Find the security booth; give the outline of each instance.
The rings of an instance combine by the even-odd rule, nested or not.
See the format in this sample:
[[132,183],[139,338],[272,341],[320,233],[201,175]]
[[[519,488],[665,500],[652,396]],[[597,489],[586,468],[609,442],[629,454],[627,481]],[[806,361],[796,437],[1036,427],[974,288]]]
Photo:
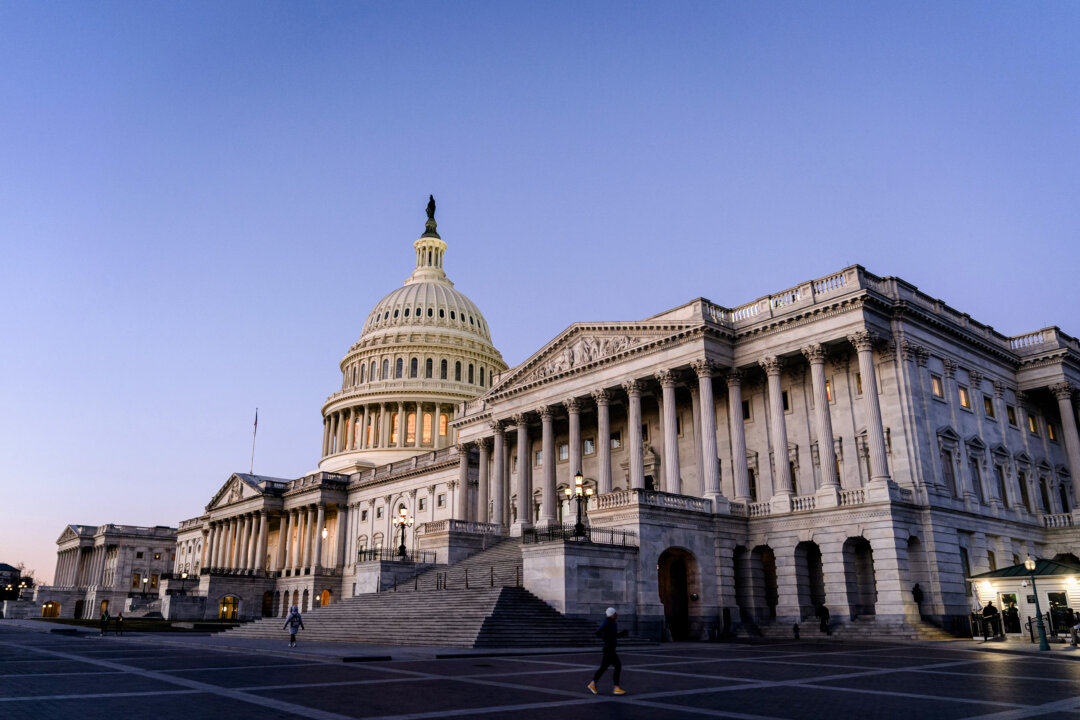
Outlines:
[[[968,577],[978,606],[972,609],[972,637],[997,637],[1036,640],[1037,616],[1041,613],[1047,636],[1068,639],[1078,618],[1073,608],[1080,608],[1080,566],[1067,560],[1038,559],[1031,570],[1023,563]],[[984,612],[988,602],[992,603],[998,613]]]

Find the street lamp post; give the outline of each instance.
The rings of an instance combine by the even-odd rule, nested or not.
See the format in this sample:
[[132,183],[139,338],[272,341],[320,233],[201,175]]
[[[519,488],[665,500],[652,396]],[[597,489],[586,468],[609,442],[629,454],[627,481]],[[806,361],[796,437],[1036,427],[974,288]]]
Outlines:
[[181,574],[182,585],[181,590],[181,596],[186,595],[185,588],[186,580],[188,576],[187,571],[183,571]]
[[395,522],[395,525],[400,528],[401,534],[400,544],[398,548],[398,554],[403,560],[408,555],[405,543],[405,533],[406,527],[412,526],[414,522],[413,518],[408,516],[406,508],[402,507],[398,518]]
[[1044,624],[1039,603],[1034,573],[1036,562],[1029,553],[1024,564],[1029,573],[1032,585],[1033,594],[1035,598],[1035,606],[1037,617],[1037,626],[1039,637],[1039,651],[1048,651],[1051,649],[1048,643]]
[[574,488],[565,488],[565,493],[567,497],[577,502],[576,522],[573,532],[573,537],[578,538],[582,538],[586,537],[586,533],[582,518],[582,504],[587,502],[587,498],[593,495],[593,490],[590,488],[583,488],[583,475],[579,471],[574,477]]
[[147,588],[149,580],[147,577],[143,577],[142,582],[142,595],[145,600]]

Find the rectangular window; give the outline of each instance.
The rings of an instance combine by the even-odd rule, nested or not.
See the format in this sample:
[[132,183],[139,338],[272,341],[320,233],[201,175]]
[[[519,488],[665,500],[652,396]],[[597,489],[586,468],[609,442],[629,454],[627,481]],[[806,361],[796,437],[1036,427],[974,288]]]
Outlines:
[[978,496],[980,503],[985,503],[986,500],[981,481],[981,471],[977,460],[973,460],[970,464],[972,482]]
[[676,414],[676,426],[677,436],[682,436],[682,431],[681,414]]
[[144,553],[141,551],[137,551],[136,554],[136,559],[141,559],[144,557]]
[[987,418],[992,419],[996,418],[993,400],[990,396],[985,396],[985,394],[983,398],[984,402],[984,411]]
[[613,432],[610,436],[610,445],[611,449],[617,449],[621,448],[621,432]]
[[1007,405],[1006,409],[1007,411],[1007,419],[1010,426],[1017,427],[1018,425],[1017,420],[1017,416],[1015,407],[1011,405]]
[[751,421],[751,405],[749,400],[743,400],[741,404],[742,406],[742,415],[744,422]]
[[569,444],[558,444],[558,461],[567,461],[569,458]]
[[987,555],[990,571],[997,571],[996,556],[993,551],[988,551]]
[[940,399],[944,399],[944,389],[942,377],[937,375],[931,375],[932,390],[933,396]]
[[995,467],[998,484],[998,490],[1001,501],[1005,508],[1009,507],[1008,497],[1006,485],[1006,479],[1004,467],[998,463]]
[[141,581],[141,574],[138,572],[134,572],[132,578],[132,588],[136,589],[140,587]]
[[791,410],[788,391],[784,390],[786,391],[782,391],[782,398],[783,410],[785,413]]
[[861,373],[855,373],[856,389],[856,394],[860,396],[863,394],[863,383]]
[[376,518],[378,519],[383,517],[383,506],[382,508],[381,506],[376,508]]
[[361,521],[367,521],[368,519],[368,511],[367,509],[363,509],[362,511],[361,509]]
[[947,488],[951,491],[954,497],[960,497],[960,490],[956,482],[953,466],[953,453],[949,450],[943,450],[941,454],[942,461],[943,479]]
[[1056,436],[1056,432],[1055,425],[1051,422],[1047,422],[1047,427],[1048,437],[1052,442],[1057,440]]
[[583,451],[584,455],[591,455],[595,454],[596,447],[595,446],[595,442],[593,438],[586,438],[583,442]]
[[831,380],[826,380],[825,387],[828,402],[834,402],[834,398]]
[[648,429],[649,431],[648,425],[643,423],[641,427],[641,434],[643,442],[648,442],[649,437],[648,436]]
[[158,585],[158,575],[154,574],[150,576],[150,589],[156,589]]
[[437,495],[437,507],[441,508],[445,508],[446,504],[446,493],[441,493]]
[[391,422],[391,444],[395,446],[398,442],[400,413],[392,413]]
[[748,475],[750,498],[752,502],[757,502],[756,473],[753,468],[748,468]]
[[1029,429],[1030,433],[1037,436],[1038,434],[1038,427],[1036,419],[1034,416],[1029,414],[1028,417],[1028,421]]
[[1029,492],[1027,484],[1027,476],[1026,472],[1018,471],[1017,475],[1021,496],[1021,502],[1026,509],[1030,511],[1032,510],[1030,503]]
[[543,451],[536,451],[535,454],[534,466],[541,467],[543,464]]
[[[967,549],[963,547],[959,547],[962,569],[965,579],[973,574],[971,572],[969,559]],[[970,597],[972,593],[971,583],[965,581],[965,589],[966,595]]]
[[960,386],[958,387],[960,403],[963,408],[970,409],[971,405],[970,398],[968,390],[965,386]]
[[427,508],[427,498],[418,498],[418,507],[419,511],[425,511]]

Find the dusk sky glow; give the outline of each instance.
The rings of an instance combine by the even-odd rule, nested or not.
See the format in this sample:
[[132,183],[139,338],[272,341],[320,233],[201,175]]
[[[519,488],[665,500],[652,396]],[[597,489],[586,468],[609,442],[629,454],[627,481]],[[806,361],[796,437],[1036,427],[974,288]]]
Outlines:
[[701,296],[730,308],[857,263],[878,275],[896,275],[1005,334],[1022,334],[1051,324],[1080,335],[1075,286],[1080,249],[1080,3],[684,2],[345,2],[0,3],[0,508],[0,562],[26,562],[43,582],[52,580],[57,539],[66,523],[172,525],[199,514],[230,473],[248,470],[254,410],[260,408],[255,473],[289,478],[315,469],[322,435],[320,405],[342,383],[338,364],[375,304],[410,274],[429,192],[435,195],[449,278],[479,306],[508,365],[520,363],[574,321],[641,319]]

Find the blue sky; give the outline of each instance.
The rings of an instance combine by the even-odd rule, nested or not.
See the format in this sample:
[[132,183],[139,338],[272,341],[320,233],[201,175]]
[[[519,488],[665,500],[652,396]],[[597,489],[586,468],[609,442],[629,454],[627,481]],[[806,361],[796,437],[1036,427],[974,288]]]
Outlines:
[[450,278],[481,307],[507,363],[519,363],[574,320],[641,319],[700,295],[731,307],[858,262],[880,275],[897,275],[1009,335],[1053,324],[1080,334],[1075,288],[1080,222],[1080,62],[1077,3],[692,2],[12,3],[0,4],[0,506],[0,562],[26,562],[51,579],[56,538],[66,523],[172,524],[197,514],[231,472],[248,469],[253,408],[261,408],[256,471],[290,478],[315,467],[321,438],[320,404],[341,383],[337,365],[374,304],[408,275],[428,193],[435,193]]

